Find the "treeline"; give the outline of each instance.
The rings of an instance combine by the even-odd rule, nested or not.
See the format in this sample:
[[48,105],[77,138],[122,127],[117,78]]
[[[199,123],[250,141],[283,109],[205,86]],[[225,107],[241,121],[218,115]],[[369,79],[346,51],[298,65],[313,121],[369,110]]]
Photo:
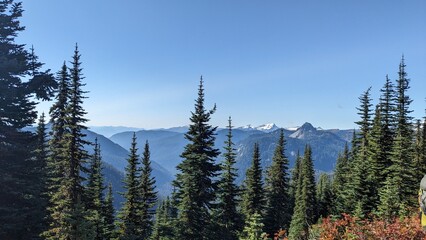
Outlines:
[[344,213],[350,213],[361,218],[369,218],[376,216],[389,220],[399,216],[407,216],[418,210],[418,199],[419,183],[426,171],[426,121],[415,120],[410,115],[411,111],[409,107],[412,100],[407,93],[410,81],[407,77],[405,61],[403,57],[399,66],[398,79],[394,83],[387,76],[377,105],[373,106],[370,94],[371,88],[367,89],[360,97],[360,105],[358,111],[360,119],[357,123],[360,129],[353,138],[351,150],[346,149],[338,158],[334,176],[333,189],[336,200],[333,210],[335,214]]
[[[426,125],[419,120],[413,123],[409,108],[411,100],[407,94],[409,83],[403,58],[399,68],[399,76],[395,83],[386,78],[379,102],[373,110],[369,88],[360,98],[358,131],[354,131],[353,142],[339,156],[333,176],[322,174],[316,182],[311,146],[307,145],[303,153],[297,156],[294,169],[289,170],[289,161],[285,154],[286,140],[281,129],[270,167],[262,169],[258,142],[254,146],[252,162],[242,186],[235,185],[237,170],[235,164],[237,154],[233,141],[231,117],[229,121],[227,138],[222,152],[214,146],[216,128],[209,123],[216,106],[209,110],[204,106],[204,83],[201,77],[194,109],[191,113],[189,131],[184,135],[188,142],[181,155],[183,161],[178,165],[172,196],[159,200],[152,174],[149,143],[145,141],[142,156],[138,155],[137,138],[133,136],[124,179],[124,203],[119,211],[113,209],[113,188],[106,184],[102,172],[101,145],[84,141],[86,113],[82,106],[85,95],[80,55],[77,44],[69,66],[65,61],[56,75],[41,70],[42,65],[32,49],[28,51],[14,39],[24,28],[18,23],[22,13],[22,5],[11,0],[0,1],[0,106],[1,113],[0,132],[0,239],[151,239],[155,240],[180,239],[262,239],[273,238],[308,239],[311,225],[330,215],[340,217],[342,213],[349,213],[361,218],[380,217],[389,221],[399,216],[406,216],[415,211],[418,182],[426,171]],[[55,100],[49,112],[51,129],[48,134],[44,114],[41,115],[36,133],[25,131],[25,127],[32,125],[38,116],[35,108],[38,100]],[[93,145],[94,155],[89,155],[84,145]]]

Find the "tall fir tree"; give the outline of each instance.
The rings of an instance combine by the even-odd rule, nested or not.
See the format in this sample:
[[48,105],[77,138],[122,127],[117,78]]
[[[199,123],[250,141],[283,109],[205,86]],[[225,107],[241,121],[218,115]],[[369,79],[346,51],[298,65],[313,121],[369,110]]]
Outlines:
[[374,200],[376,196],[373,191],[374,185],[372,177],[372,165],[369,156],[370,143],[371,129],[372,125],[371,120],[372,113],[371,108],[372,104],[371,103],[370,93],[371,87],[363,93],[359,99],[360,101],[360,107],[356,109],[359,111],[358,115],[362,118],[355,123],[359,126],[360,130],[356,137],[355,141],[357,145],[357,147],[351,167],[353,170],[352,178],[348,187],[351,189],[350,195],[349,199],[353,199],[353,202],[349,203],[352,207],[353,213],[362,218],[375,209],[375,202]]
[[152,232],[153,222],[153,218],[155,211],[153,208],[157,200],[157,193],[155,190],[155,179],[152,175],[152,169],[151,165],[149,144],[147,140],[144,147],[142,161],[142,165],[140,171],[139,189],[140,193],[139,194],[140,200],[139,217],[141,222],[140,231],[140,236],[144,239],[148,239]]
[[198,92],[198,97],[195,104],[195,110],[192,114],[190,119],[191,123],[185,137],[189,142],[186,146],[181,156],[183,160],[177,167],[178,173],[173,184],[176,189],[176,193],[174,197],[177,203],[178,213],[178,237],[182,239],[208,239],[212,234],[210,233],[212,228],[211,219],[211,211],[217,188],[217,184],[213,179],[218,176],[219,167],[215,162],[215,158],[221,153],[214,146],[216,127],[212,127],[209,123],[211,116],[215,111],[216,107],[209,111],[204,108],[204,91],[203,80],[201,76]]
[[83,139],[86,135],[82,132],[88,128],[83,124],[88,121],[83,117],[86,113],[82,107],[85,92],[81,89],[84,86],[80,59],[80,54],[76,45],[74,52],[72,64],[68,75],[65,63],[59,75],[61,82],[56,104],[51,109],[51,113],[53,124],[53,133],[51,145],[52,150],[52,157],[49,161],[50,181],[52,185],[50,199],[50,215],[51,223],[49,229],[43,234],[46,239],[93,239],[94,230],[93,226],[89,220],[89,216],[86,210],[85,193],[85,189],[83,183],[84,179],[83,174],[88,174],[88,169],[84,166],[89,158],[87,151],[83,147],[91,144]]
[[84,78],[82,74],[81,61],[81,56],[76,43],[72,63],[71,61],[72,67],[69,68],[71,84],[70,85],[70,95],[68,108],[69,114],[69,118],[68,127],[70,130],[69,136],[64,136],[68,140],[69,156],[68,155],[69,163],[69,177],[71,190],[70,192],[73,203],[76,203],[83,200],[84,188],[82,183],[85,179],[81,173],[88,173],[88,169],[84,165],[90,157],[88,153],[84,148],[85,145],[90,145],[91,143],[85,140],[86,135],[83,131],[88,129],[84,124],[88,121],[84,116],[86,113],[82,105],[83,101],[86,97],[83,96],[86,92],[81,89],[86,85],[81,82]]
[[417,120],[416,123],[415,135],[414,146],[415,153],[414,156],[414,161],[416,173],[415,177],[417,178],[415,179],[422,179],[422,178],[426,173],[426,163],[424,155],[424,137],[422,129],[422,124],[420,120]]
[[113,194],[112,185],[111,182],[108,186],[107,193],[105,197],[102,214],[104,221],[104,229],[103,234],[106,240],[107,239],[115,239],[116,235],[115,222],[115,210],[113,204],[114,199],[113,198]]
[[303,158],[300,164],[296,194],[294,213],[293,214],[289,230],[289,239],[306,239],[308,235],[308,230],[310,225],[316,221],[317,211],[316,213],[317,208],[316,191],[315,179],[312,156],[312,151],[310,146],[306,145]]
[[105,203],[104,200],[104,195],[103,193],[105,189],[104,182],[104,178],[102,174],[102,170],[101,153],[100,147],[96,137],[94,148],[94,153],[91,159],[90,167],[88,175],[86,195],[87,202],[86,207],[90,214],[90,221],[93,223],[95,231],[94,239],[99,240],[106,238],[104,234],[105,225],[103,212]]
[[422,160],[420,160],[424,163],[422,164],[423,168],[421,174],[425,175],[426,173],[426,168],[425,170],[426,162],[426,117],[425,117],[423,122],[422,131],[422,140],[420,145],[421,147]]
[[33,161],[27,163],[31,165],[31,171],[29,174],[29,179],[33,181],[34,187],[33,193],[34,199],[33,198],[34,203],[37,207],[33,209],[32,216],[35,221],[33,226],[31,226],[34,230],[34,232],[40,234],[47,229],[48,225],[47,218],[48,214],[47,209],[49,200],[47,194],[48,187],[47,182],[47,159],[49,155],[49,147],[47,144],[47,137],[46,128],[45,117],[44,113],[42,113],[39,120],[36,132],[36,138],[37,138],[34,149],[34,156]]
[[242,199],[242,210],[245,216],[246,220],[250,218],[253,214],[257,213],[263,216],[264,212],[265,202],[265,193],[263,184],[262,173],[261,161],[260,156],[259,147],[258,143],[255,143],[253,152],[252,163],[251,167],[247,169],[244,184]]
[[383,138],[387,135],[385,134],[386,129],[381,115],[382,113],[380,105],[377,104],[371,130],[369,137],[368,158],[368,162],[371,169],[370,171],[371,177],[371,193],[370,202],[372,207],[370,211],[375,211],[379,202],[379,191],[384,185],[387,175],[387,169],[390,165],[390,161],[388,157],[388,153],[386,147],[386,141],[388,140]]
[[[53,76],[47,71],[41,72],[40,69],[43,64],[39,62],[34,52],[28,52],[23,44],[16,44],[15,39],[25,28],[19,24],[23,11],[21,3],[10,0],[5,0],[0,2],[0,111],[1,120],[0,125],[0,184],[3,188],[0,192],[0,221],[2,225],[0,232],[0,239],[26,239],[37,238],[40,230],[39,226],[40,220],[33,214],[41,214],[36,194],[40,192],[39,180],[33,181],[37,177],[32,169],[34,145],[37,140],[34,134],[24,129],[34,123],[37,117],[35,109],[38,100],[48,100],[52,96],[52,92],[56,86]],[[32,69],[31,62],[35,64]]]
[[290,214],[292,217],[295,204],[296,194],[297,190],[298,180],[300,170],[301,158],[299,150],[296,155],[296,157],[294,167],[291,171],[291,178],[289,191],[290,201]]
[[331,214],[332,210],[332,187],[331,180],[329,175],[325,173],[322,173],[319,178],[316,189],[317,190],[316,195],[318,204],[317,205],[318,211],[318,215],[320,218],[324,218],[329,216]]
[[56,239],[56,237],[61,231],[61,225],[65,224],[67,214],[61,214],[65,209],[67,202],[66,198],[64,198],[65,193],[64,184],[65,180],[63,176],[67,165],[66,159],[67,153],[65,135],[69,133],[69,129],[67,128],[69,116],[68,107],[69,103],[70,81],[67,67],[65,62],[56,77],[59,84],[58,92],[55,98],[55,101],[49,111],[51,118],[50,120],[52,125],[50,134],[51,138],[49,144],[50,153],[47,164],[48,176],[48,191],[49,203],[48,207],[49,215],[49,227],[43,234],[44,237],[48,239]]
[[39,208],[35,208],[32,217],[39,221],[33,227],[38,230],[34,231],[40,234],[47,229],[48,225],[47,221],[48,211],[47,213],[48,201],[48,196],[47,194],[48,188],[47,161],[49,156],[47,132],[44,113],[42,113],[40,117],[36,132],[36,137],[37,139],[34,154],[34,158],[31,175],[35,186],[34,196],[35,196],[34,200]]
[[291,220],[289,188],[290,186],[289,173],[288,175],[289,167],[289,163],[288,159],[285,155],[285,146],[286,142],[284,138],[284,130],[281,129],[278,141],[273,156],[271,165],[267,172],[266,183],[266,197],[265,226],[265,230],[270,236],[282,229],[288,229]]
[[351,195],[347,193],[350,191],[349,185],[350,177],[351,177],[350,172],[350,151],[347,143],[346,142],[343,152],[340,153],[337,159],[332,185],[333,199],[333,214],[340,216],[343,213],[350,213],[351,209],[349,205],[350,200],[346,199]]
[[[398,78],[396,86],[396,97],[395,101],[396,108],[396,112],[395,116],[396,122],[395,136],[393,146],[391,153],[391,165],[389,168],[389,174],[385,186],[386,186],[381,195],[381,204],[385,204],[387,198],[396,199],[400,198],[398,211],[400,215],[405,215],[409,213],[408,209],[417,205],[417,183],[422,179],[415,179],[416,171],[413,156],[414,151],[412,142],[413,138],[412,117],[410,116],[411,110],[409,110],[409,106],[412,101],[408,95],[409,83],[405,69],[406,66],[403,57],[399,66]],[[387,196],[383,193],[387,189],[393,189],[392,194],[399,196]],[[397,187],[391,186],[388,184],[396,184]],[[384,209],[385,205],[379,208]]]
[[395,130],[396,126],[395,117],[395,112],[396,108],[395,103],[395,99],[396,95],[392,81],[386,76],[385,84],[381,90],[381,94],[379,106],[380,112],[380,116],[382,129],[381,144],[382,157],[388,168],[391,164],[391,159],[390,161],[391,152],[393,145],[393,140],[395,136]]
[[173,226],[174,226],[173,221],[175,217],[173,215],[172,210],[171,201],[168,196],[165,200],[163,200],[156,210],[155,225],[154,223],[153,231],[152,235],[150,239],[153,240],[174,240],[175,238],[175,232]]
[[125,201],[119,214],[120,224],[119,234],[119,238],[125,240],[130,240],[143,239],[139,236],[140,219],[139,211],[140,203],[140,193],[139,189],[140,183],[138,165],[139,167],[139,156],[137,153],[137,148],[136,135],[134,132],[132,139],[130,150],[130,153],[127,160],[127,165],[125,169],[124,187],[126,191],[123,194]]
[[225,142],[224,151],[223,155],[224,159],[221,165],[221,174],[218,185],[217,196],[217,205],[214,218],[219,227],[218,231],[216,231],[218,239],[229,240],[237,239],[238,233],[241,229],[242,223],[242,217],[238,210],[240,190],[238,186],[236,185],[235,180],[237,176],[237,170],[234,166],[236,162],[236,155],[232,138],[232,121],[230,116],[228,122],[228,130],[227,139]]

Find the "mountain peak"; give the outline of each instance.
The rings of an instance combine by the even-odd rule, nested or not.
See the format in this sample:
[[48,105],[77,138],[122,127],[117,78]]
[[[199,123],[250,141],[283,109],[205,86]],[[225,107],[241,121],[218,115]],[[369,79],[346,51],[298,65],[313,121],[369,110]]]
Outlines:
[[314,126],[310,123],[306,122],[297,130],[310,131],[316,131],[317,129],[313,127]]
[[317,129],[312,126],[312,124],[305,122],[302,126],[298,128],[295,132],[290,135],[290,137],[294,138],[303,139],[310,135],[311,134],[317,131]]

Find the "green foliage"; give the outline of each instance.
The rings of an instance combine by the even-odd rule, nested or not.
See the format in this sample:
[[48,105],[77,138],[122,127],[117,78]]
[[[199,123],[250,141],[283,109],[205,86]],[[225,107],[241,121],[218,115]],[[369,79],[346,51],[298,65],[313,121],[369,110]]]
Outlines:
[[259,147],[257,143],[254,144],[254,149],[252,161],[252,166],[246,170],[246,177],[244,181],[244,186],[242,200],[242,210],[246,218],[249,219],[255,212],[260,214],[263,212],[265,204],[265,192],[263,188],[262,169],[260,163],[260,158]]
[[113,204],[114,199],[113,198],[112,184],[109,184],[107,194],[105,198],[102,214],[102,216],[104,220],[104,225],[103,234],[106,240],[107,239],[112,239],[114,238],[116,234],[115,225],[115,212]]
[[295,206],[295,202],[297,189],[299,174],[300,170],[300,166],[302,159],[300,156],[300,152],[298,150],[296,157],[296,159],[294,167],[291,172],[292,174],[289,191],[290,203],[290,215],[293,215],[293,211]]
[[414,153],[414,161],[416,172],[416,176],[415,174],[416,179],[421,179],[426,173],[426,158],[424,154],[425,154],[425,141],[424,128],[422,131],[422,125],[419,119],[416,123],[415,136],[414,145],[413,147],[415,152]]
[[347,203],[350,202],[348,198],[349,194],[348,195],[350,176],[350,154],[349,149],[347,144],[346,144],[343,152],[339,154],[337,161],[332,184],[333,194],[333,212],[335,215],[339,215],[342,213],[347,213],[351,211]]
[[266,197],[265,230],[270,236],[281,229],[288,229],[291,219],[290,211],[289,180],[288,172],[289,170],[289,162],[285,154],[285,142],[283,129],[281,129],[279,139],[277,143],[271,165],[267,172],[266,185]]
[[139,183],[139,198],[140,196],[139,202],[140,206],[138,210],[140,221],[140,236],[144,239],[148,239],[151,234],[152,230],[153,220],[153,216],[155,212],[153,208],[157,200],[157,193],[155,190],[155,180],[152,176],[152,170],[151,165],[149,145],[148,140],[145,144],[144,149],[142,160],[142,166],[140,170],[141,173]]
[[426,168],[425,170],[426,162],[426,117],[425,117],[423,122],[422,133],[421,144],[420,144],[421,162],[422,167],[420,170],[422,175],[426,174]]
[[373,204],[373,209],[376,208],[379,201],[378,193],[383,186],[385,182],[387,174],[387,169],[390,165],[390,152],[387,151],[391,146],[385,138],[386,134],[386,127],[385,123],[382,119],[382,112],[380,109],[380,104],[376,108],[375,115],[371,132],[370,136],[368,154],[368,159],[371,169],[371,178],[372,184],[371,193],[372,197],[370,200]]
[[[399,212],[405,212],[404,208],[408,206],[417,206],[417,186],[421,178],[417,179],[414,160],[414,152],[412,140],[414,137],[411,123],[412,117],[409,116],[410,111],[409,106],[412,101],[407,94],[407,90],[409,89],[409,80],[406,76],[404,58],[402,58],[399,68],[399,77],[396,88],[397,95],[396,102],[396,117],[397,122],[393,147],[391,153],[391,161],[392,165],[389,168],[389,176],[393,181],[387,181],[387,184],[396,184],[398,187],[396,192],[393,193],[399,196],[393,196],[392,198],[400,197],[400,205]],[[381,202],[385,202],[382,199]]]
[[89,172],[88,179],[87,187],[85,192],[87,201],[86,208],[90,213],[90,219],[94,226],[95,232],[94,239],[105,239],[104,233],[105,229],[105,221],[103,213],[105,204],[104,199],[103,192],[105,188],[104,183],[104,179],[102,173],[101,174],[102,168],[100,146],[98,143],[96,138],[95,140],[94,153],[91,159],[90,168]]
[[318,215],[321,219],[322,218],[326,217],[331,214],[332,202],[332,187],[331,180],[329,175],[325,173],[322,173],[317,184],[316,191],[317,189],[317,197],[318,205],[317,203],[318,211]]
[[73,67],[69,69],[70,72],[69,76],[65,64],[62,69],[58,74],[60,82],[60,90],[56,99],[56,103],[51,107],[52,134],[53,134],[50,145],[52,154],[48,164],[49,172],[49,182],[51,186],[49,190],[50,204],[49,203],[50,219],[50,225],[48,230],[43,233],[43,236],[48,239],[93,239],[94,236],[92,223],[89,219],[89,214],[86,210],[87,201],[85,198],[82,173],[87,174],[88,170],[84,166],[89,156],[83,145],[91,144],[84,140],[85,135],[82,131],[88,128],[83,125],[87,120],[83,117],[86,113],[82,106],[85,92],[81,88],[85,85],[81,83],[83,78],[80,67],[80,54],[76,45],[72,63]]
[[174,223],[175,219],[173,212],[174,210],[172,205],[171,207],[171,200],[167,197],[158,207],[156,213],[154,226],[153,228],[153,232],[150,239],[155,240],[173,240],[175,235]]
[[136,136],[134,132],[132,139],[131,147],[129,156],[127,160],[128,163],[125,169],[124,187],[126,190],[124,194],[125,202],[119,214],[119,218],[121,221],[119,225],[120,227],[119,231],[120,239],[140,239],[138,236],[140,232],[138,228],[140,221],[138,210],[139,210],[139,191],[138,187],[140,186],[138,175],[139,176],[138,172],[139,156],[137,153],[137,149]]
[[217,196],[217,205],[215,209],[214,218],[218,228],[215,232],[216,238],[226,240],[237,239],[237,235],[242,226],[242,217],[237,208],[239,203],[239,199],[240,191],[238,186],[236,185],[235,180],[237,176],[236,169],[234,166],[236,162],[236,155],[233,142],[232,141],[232,129],[231,118],[228,119],[228,132],[223,155],[224,159],[221,165],[221,174],[218,185]]
[[305,148],[304,155],[300,164],[296,194],[296,198],[294,212],[291,222],[289,232],[289,239],[303,239],[308,236],[308,232],[309,226],[313,224],[316,221],[317,211],[316,189],[311,147],[308,144]]
[[380,203],[378,206],[377,215],[381,217],[383,219],[387,221],[389,221],[393,219],[399,215],[399,212],[401,200],[400,196],[398,194],[398,186],[395,178],[388,177],[383,188],[382,187],[379,193],[380,199]]
[[351,165],[352,175],[348,185],[349,193],[348,203],[352,211],[356,211],[358,216],[364,216],[374,210],[377,204],[377,194],[375,191],[375,186],[373,180],[373,165],[369,154],[371,135],[371,130],[372,126],[371,121],[371,103],[370,92],[371,88],[363,93],[359,99],[360,101],[360,105],[358,114],[361,118],[356,124],[359,126],[360,130],[356,137],[355,141],[357,145],[356,153]]
[[46,131],[45,116],[43,112],[40,117],[36,133],[36,143],[34,153],[34,159],[28,163],[32,165],[32,170],[28,177],[32,181],[34,185],[33,196],[34,196],[33,200],[36,207],[34,209],[31,215],[34,220],[34,224],[33,226],[35,233],[39,234],[46,230],[48,226],[47,218],[48,214],[47,210],[48,202],[47,189],[48,191],[47,180],[47,163],[49,152],[47,141],[47,135]]
[[0,184],[2,188],[0,192],[0,239],[28,239],[37,238],[42,229],[40,218],[36,217],[44,214],[39,201],[43,178],[37,171],[41,169],[34,169],[34,165],[38,165],[39,161],[33,158],[33,152],[37,144],[37,138],[31,133],[23,128],[33,124],[38,116],[35,108],[37,99],[48,100],[51,96],[52,91],[56,87],[56,83],[49,71],[41,72],[40,69],[43,64],[39,62],[33,50],[29,53],[25,48],[25,44],[15,44],[15,39],[24,28],[19,24],[23,11],[21,2],[16,3],[12,0],[5,0],[0,2],[0,73],[1,77],[0,84],[0,157]]
[[215,158],[219,155],[219,150],[214,148],[214,144],[216,127],[212,127],[209,123],[211,115],[215,112],[215,106],[212,110],[207,111],[204,106],[204,94],[203,81],[201,77],[199,86],[198,95],[195,105],[195,110],[190,117],[191,123],[185,137],[189,142],[186,146],[181,156],[183,160],[177,167],[178,173],[173,184],[177,190],[174,196],[177,203],[178,213],[178,237],[182,239],[205,239],[211,236],[210,231],[212,227],[210,210],[215,199],[215,192],[217,189],[217,184],[213,180],[220,168],[215,162]]
[[262,232],[264,225],[262,222],[262,217],[259,213],[255,212],[246,220],[246,224],[244,228],[241,237],[238,239],[243,240],[258,240],[265,239],[262,237],[266,234]]

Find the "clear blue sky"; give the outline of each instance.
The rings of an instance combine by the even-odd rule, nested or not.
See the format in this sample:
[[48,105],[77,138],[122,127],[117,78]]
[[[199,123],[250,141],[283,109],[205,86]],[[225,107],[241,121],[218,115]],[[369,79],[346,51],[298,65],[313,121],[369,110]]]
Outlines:
[[[90,92],[84,106],[88,113],[89,125],[119,125],[148,128],[154,128],[187,125],[196,95],[200,75],[204,75],[207,107],[217,104],[217,111],[212,120],[213,124],[224,128],[229,115],[233,116],[235,126],[273,122],[280,126],[288,127],[300,125],[307,121],[322,128],[354,128],[354,122],[358,119],[355,108],[359,105],[358,96],[371,85],[372,95],[376,103],[387,73],[391,79],[396,79],[401,54],[405,55],[408,75],[411,80],[410,96],[414,101],[411,107],[415,118],[424,117],[426,104],[426,1],[374,1],[367,0],[355,1],[299,1],[281,0],[277,1],[217,0],[213,1],[161,0],[144,1],[138,0],[115,1],[109,0],[23,0],[25,12],[21,22],[27,29],[19,36],[18,41],[29,45],[33,44],[41,60],[56,73],[64,60],[70,61],[76,41],[81,50],[86,86]],[[48,104],[42,104],[39,109],[46,111]]]

